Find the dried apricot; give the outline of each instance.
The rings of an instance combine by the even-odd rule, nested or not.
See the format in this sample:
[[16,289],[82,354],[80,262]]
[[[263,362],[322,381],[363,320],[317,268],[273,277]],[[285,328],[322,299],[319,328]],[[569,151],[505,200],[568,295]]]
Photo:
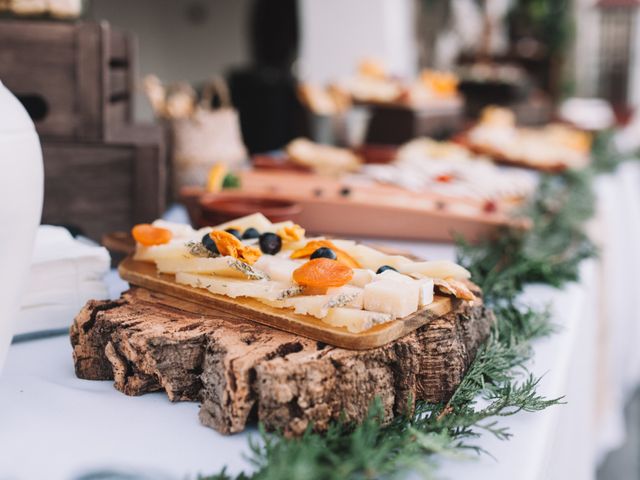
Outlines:
[[318,248],[325,247],[329,248],[335,252],[338,261],[348,267],[355,268],[360,268],[360,264],[346,252],[336,247],[330,240],[313,240],[308,242],[305,246],[293,252],[290,256],[290,258],[295,259],[310,257],[312,253],[316,251]]
[[283,242],[291,242],[301,240],[305,235],[305,229],[299,225],[295,224],[291,226],[286,226],[280,229],[276,232],[278,236],[280,236]]
[[337,261],[325,258],[318,258],[309,261],[293,271],[293,280],[300,285],[308,287],[339,287],[348,283],[353,277],[353,270]]
[[232,234],[226,231],[217,230],[211,232],[209,235],[214,241],[219,253],[224,256],[231,256],[245,262],[245,263],[252,264],[261,256],[260,250],[255,247],[245,245]]
[[243,249],[239,253],[239,259],[250,265],[252,265],[259,259],[262,254],[259,248],[252,246],[243,246]]
[[152,246],[166,244],[172,239],[172,233],[170,230],[158,227],[148,224],[139,224],[134,226],[131,232],[134,239],[140,244],[146,246]]

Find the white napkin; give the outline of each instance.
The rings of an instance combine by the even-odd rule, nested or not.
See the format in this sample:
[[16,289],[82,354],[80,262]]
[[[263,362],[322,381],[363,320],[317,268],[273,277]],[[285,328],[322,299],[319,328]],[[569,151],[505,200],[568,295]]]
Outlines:
[[74,239],[65,228],[44,225],[39,227],[36,237],[28,283],[23,297],[15,334],[22,335],[53,331],[68,328],[78,312],[88,299],[107,299],[109,294],[104,278],[110,268],[110,256],[106,249],[96,245],[87,240]]

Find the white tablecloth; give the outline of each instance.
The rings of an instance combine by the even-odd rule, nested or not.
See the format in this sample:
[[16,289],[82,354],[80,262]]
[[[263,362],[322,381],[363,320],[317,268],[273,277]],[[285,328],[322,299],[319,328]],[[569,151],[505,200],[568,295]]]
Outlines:
[[[545,286],[530,286],[522,297],[528,302],[552,306],[553,320],[560,326],[557,335],[534,342],[535,355],[529,369],[536,375],[544,375],[539,392],[552,397],[566,395],[567,404],[536,413],[521,413],[501,420],[515,435],[510,441],[499,441],[486,434],[476,443],[493,454],[465,461],[443,460],[441,474],[450,479],[592,479],[595,464],[608,449],[623,441],[622,404],[640,379],[640,321],[637,303],[640,282],[628,281],[630,268],[638,271],[640,236],[640,170],[637,165],[627,165],[615,176],[598,181],[599,204],[607,215],[594,225],[605,245],[602,260],[582,264],[580,281],[559,291]],[[186,474],[212,473],[227,465],[231,473],[251,467],[243,457],[248,450],[247,438],[254,430],[227,438],[198,424],[196,403],[171,404],[162,393],[133,398],[115,391],[110,383],[75,379],[68,338],[60,337],[13,345],[0,382],[0,479],[68,479],[88,471],[108,468],[144,472],[153,477],[184,478]],[[429,258],[453,258],[452,246],[393,242],[397,246]],[[112,282],[114,293],[119,288]]]

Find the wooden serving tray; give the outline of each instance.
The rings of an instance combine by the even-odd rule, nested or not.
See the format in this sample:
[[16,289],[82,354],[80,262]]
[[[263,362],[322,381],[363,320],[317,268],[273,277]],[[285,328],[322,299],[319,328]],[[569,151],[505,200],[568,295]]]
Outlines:
[[362,333],[350,333],[346,329],[329,325],[311,316],[294,314],[293,312],[271,307],[253,299],[245,298],[232,299],[224,296],[214,294],[204,289],[200,289],[176,283],[173,275],[158,273],[154,264],[134,260],[130,255],[118,265],[120,276],[131,284],[176,298],[176,302],[189,301],[204,307],[212,315],[221,315],[230,314],[234,317],[245,319],[346,349],[363,350],[379,347],[402,337],[433,320],[450,312],[454,307],[455,300],[447,296],[435,295],[433,304],[401,320],[397,320],[376,326]]
[[[298,203],[303,209],[293,220],[303,226],[310,232],[349,236],[440,241],[451,242],[458,234],[469,241],[476,241],[494,234],[499,228],[508,226],[528,229],[530,222],[526,219],[513,217],[518,202],[496,202],[492,210],[487,212],[483,201],[440,194],[436,192],[413,192],[396,186],[373,183],[359,184],[309,173],[270,169],[253,169],[240,172],[241,189],[224,191],[224,196],[253,197],[287,200]],[[199,224],[197,203],[183,195],[186,203],[196,206],[196,210],[191,209],[192,223]]]

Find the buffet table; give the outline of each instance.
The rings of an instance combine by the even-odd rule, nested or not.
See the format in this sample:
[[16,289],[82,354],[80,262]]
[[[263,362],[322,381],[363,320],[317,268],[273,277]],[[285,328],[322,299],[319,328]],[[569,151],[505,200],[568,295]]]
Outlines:
[[[593,478],[595,466],[607,452],[624,440],[622,408],[627,397],[640,382],[640,349],[635,348],[640,337],[640,308],[635,300],[640,296],[640,284],[629,280],[640,268],[640,167],[627,163],[614,175],[600,178],[597,183],[599,214],[590,227],[602,249],[601,259],[583,262],[579,281],[561,290],[535,285],[528,287],[523,295],[524,302],[550,306],[557,333],[535,342],[531,373],[543,377],[538,392],[549,397],[565,396],[566,403],[538,413],[521,413],[498,420],[515,435],[508,441],[500,441],[486,433],[475,443],[493,455],[441,460],[441,473],[448,478],[534,479]],[[67,335],[13,344],[0,386],[0,478],[34,478],[67,479],[102,470],[138,473],[145,478],[174,478],[215,473],[226,465],[230,474],[249,469],[247,437],[257,434],[255,429],[228,438],[200,425],[197,419],[198,404],[185,403],[171,404],[163,393],[128,398],[113,388],[110,381],[99,382],[76,379]],[[379,241],[424,257],[454,258],[454,249],[451,245]],[[124,286],[113,273],[109,281],[113,296]]]

